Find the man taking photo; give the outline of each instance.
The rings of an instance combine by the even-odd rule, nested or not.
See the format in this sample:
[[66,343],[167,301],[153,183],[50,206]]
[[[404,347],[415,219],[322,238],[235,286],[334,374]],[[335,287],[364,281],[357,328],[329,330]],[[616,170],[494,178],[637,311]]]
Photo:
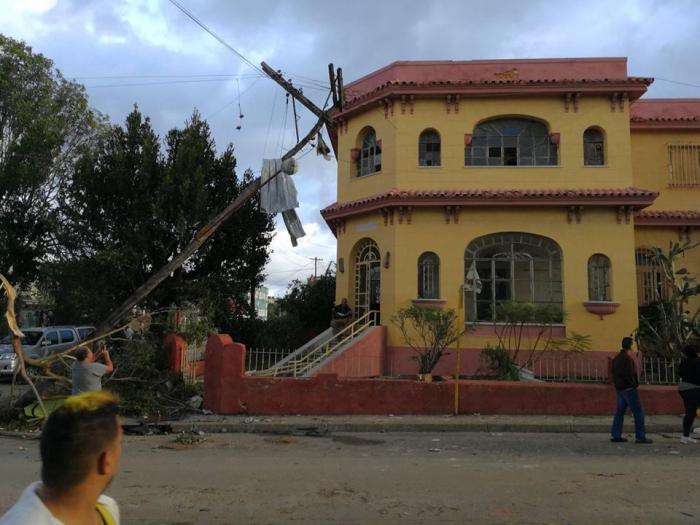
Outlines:
[[[114,369],[109,352],[103,343],[96,354],[86,347],[81,347],[76,350],[74,355],[77,360],[72,367],[72,394],[75,395],[85,392],[98,391],[102,389],[101,379],[103,375],[111,373]],[[100,358],[104,359],[104,364],[96,362]]]

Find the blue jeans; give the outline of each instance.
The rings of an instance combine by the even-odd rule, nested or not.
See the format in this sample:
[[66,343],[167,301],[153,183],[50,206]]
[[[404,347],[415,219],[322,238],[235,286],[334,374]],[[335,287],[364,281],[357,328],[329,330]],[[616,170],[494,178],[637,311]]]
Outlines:
[[617,397],[616,410],[612,425],[611,434],[612,438],[618,438],[622,437],[624,416],[628,406],[630,408],[634,417],[635,427],[635,436],[637,440],[642,440],[646,439],[645,428],[644,413],[636,387],[622,390],[616,390]]

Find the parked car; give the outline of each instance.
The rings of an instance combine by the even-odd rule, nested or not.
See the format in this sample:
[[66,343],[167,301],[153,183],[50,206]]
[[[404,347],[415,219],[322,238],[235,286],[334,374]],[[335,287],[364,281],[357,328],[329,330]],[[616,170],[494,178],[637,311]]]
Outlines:
[[[21,329],[24,335],[21,341],[22,349],[26,357],[36,359],[64,351],[74,346],[83,339],[80,335],[79,329],[95,329],[90,327],[58,326]],[[18,360],[11,345],[11,336],[7,336],[0,341],[0,376],[8,376],[13,375],[18,364]]]

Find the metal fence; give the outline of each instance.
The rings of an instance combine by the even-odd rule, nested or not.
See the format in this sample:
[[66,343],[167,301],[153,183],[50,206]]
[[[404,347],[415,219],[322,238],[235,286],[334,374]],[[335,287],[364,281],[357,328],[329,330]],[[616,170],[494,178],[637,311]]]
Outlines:
[[679,359],[656,358],[652,357],[643,357],[640,375],[640,383],[645,384],[670,385],[678,383],[679,379],[678,370],[680,363]]
[[[533,365],[525,368],[532,371],[536,379],[553,382],[591,382],[604,383],[608,381],[608,362],[603,360],[595,361],[569,356],[547,357],[540,360]],[[643,357],[639,364],[639,384],[664,385],[675,385],[679,382],[678,367],[681,360],[651,357]]]
[[184,350],[181,354],[181,363],[180,363],[183,379],[186,384],[195,384],[197,380],[195,363],[204,359],[206,347],[206,342],[202,342],[198,343],[194,342],[187,344]]
[[573,356],[546,356],[525,368],[533,373],[535,378],[543,381],[552,382],[603,383],[607,382],[608,378],[608,369],[606,361],[594,361]]
[[255,348],[248,348],[246,351],[246,370],[249,371],[265,370],[272,367],[278,362],[292,353],[295,349]]

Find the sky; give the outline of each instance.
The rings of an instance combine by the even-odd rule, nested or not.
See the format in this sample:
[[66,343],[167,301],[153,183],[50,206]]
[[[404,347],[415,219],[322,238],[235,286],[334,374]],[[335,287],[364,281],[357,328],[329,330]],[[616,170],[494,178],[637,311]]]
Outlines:
[[[435,0],[431,2],[408,0],[365,1],[265,0],[177,0],[252,64],[264,61],[285,74],[320,107],[326,101],[329,61],[342,68],[346,83],[397,60],[464,60],[477,59],[627,56],[629,75],[656,77],[646,97],[700,98],[700,3],[696,0],[661,1],[647,0],[589,0],[585,2],[538,0]],[[0,33],[23,41],[52,60],[65,76],[86,85],[91,105],[115,123],[121,123],[136,103],[163,138],[170,128],[181,126],[196,108],[209,122],[219,151],[233,143],[241,173],[246,167],[258,172],[263,158],[279,157],[296,142],[292,110],[284,91],[203,30],[168,0],[0,0]],[[294,176],[299,193],[300,215],[307,234],[294,249],[279,218],[265,279],[272,295],[282,295],[291,279],[304,279],[315,272],[313,257],[320,258],[319,273],[335,260],[335,238],[318,212],[336,199],[336,161],[326,161],[312,153],[299,156],[300,171]],[[316,118],[299,106],[299,134],[304,135]]]

